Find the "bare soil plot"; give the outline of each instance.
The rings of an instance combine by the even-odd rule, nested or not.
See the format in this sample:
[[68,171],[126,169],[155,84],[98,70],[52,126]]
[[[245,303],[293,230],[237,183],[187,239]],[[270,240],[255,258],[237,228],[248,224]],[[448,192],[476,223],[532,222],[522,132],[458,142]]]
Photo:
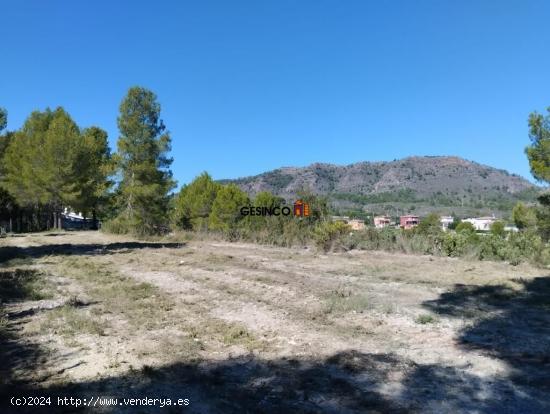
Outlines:
[[[91,232],[36,234],[0,239],[0,291],[2,313],[0,317],[0,408],[11,394],[37,395],[189,398],[190,406],[165,408],[166,412],[222,413],[320,413],[411,412],[550,413],[550,278],[547,271],[523,265],[514,267],[503,263],[475,262],[455,259],[357,251],[324,255],[309,249],[291,249],[209,240],[183,242],[169,239],[149,242]],[[93,412],[158,412],[159,408],[122,406],[84,409]],[[26,412],[5,406],[1,412]]]

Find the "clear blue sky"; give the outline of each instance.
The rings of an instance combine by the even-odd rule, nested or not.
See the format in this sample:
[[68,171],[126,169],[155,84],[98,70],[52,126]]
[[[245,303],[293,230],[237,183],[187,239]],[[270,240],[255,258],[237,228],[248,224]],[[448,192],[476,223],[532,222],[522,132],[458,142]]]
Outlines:
[[550,107],[550,1],[336,1],[275,0],[225,1],[3,1],[0,11],[0,105],[9,110],[9,129],[17,129],[32,110],[61,105],[67,109],[80,126],[98,125],[108,131],[113,149],[118,135],[116,124],[119,103],[129,86],[140,85],[153,89],[162,105],[162,116],[173,137],[174,175],[181,185],[206,169],[217,179],[251,175],[282,166],[304,166],[316,161],[344,164],[365,160],[390,160],[411,155],[456,155],[531,177],[523,150],[528,141],[526,120],[530,112]]

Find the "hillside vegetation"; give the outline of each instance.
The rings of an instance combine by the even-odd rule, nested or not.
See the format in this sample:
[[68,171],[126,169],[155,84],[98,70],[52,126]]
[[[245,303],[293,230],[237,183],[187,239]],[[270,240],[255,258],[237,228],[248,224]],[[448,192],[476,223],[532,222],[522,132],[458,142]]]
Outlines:
[[380,213],[393,211],[425,214],[434,211],[462,214],[507,213],[517,201],[535,201],[540,188],[518,175],[453,156],[427,157],[416,156],[389,162],[363,162],[342,166],[318,163],[305,167],[285,167],[254,176],[230,180],[220,180],[224,183],[234,183],[251,196],[263,191],[267,191],[291,200],[301,190],[306,189],[316,194],[326,195],[334,207],[344,209],[364,209]]

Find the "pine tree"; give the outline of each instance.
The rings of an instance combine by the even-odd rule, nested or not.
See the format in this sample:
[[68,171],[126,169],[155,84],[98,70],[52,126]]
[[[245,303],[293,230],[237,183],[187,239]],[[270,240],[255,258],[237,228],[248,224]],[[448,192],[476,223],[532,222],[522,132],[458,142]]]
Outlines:
[[58,107],[54,112],[47,108],[44,112],[35,111],[28,118],[21,129],[14,134],[8,147],[4,159],[5,176],[3,181],[5,187],[21,206],[31,207],[39,211],[47,210],[54,214],[53,227],[61,227],[61,212],[65,207],[82,211],[88,211],[97,206],[97,194],[107,190],[108,184],[105,167],[108,151],[106,135],[95,137],[98,133],[94,129],[94,137],[90,137],[90,132],[81,133],[79,128],[67,112]]
[[226,231],[233,227],[241,217],[240,210],[241,207],[249,205],[249,200],[247,195],[234,184],[230,184],[221,188],[220,188],[214,201],[209,219],[209,227],[214,230],[221,230]]
[[107,138],[107,133],[103,130],[97,127],[92,127],[82,130],[78,163],[79,167],[79,182],[80,194],[77,202],[75,206],[86,215],[91,212],[93,220],[93,228],[97,228],[97,217],[99,212],[103,209],[108,201],[109,195],[108,191],[112,184],[109,178],[113,172],[113,165]]
[[184,186],[176,197],[173,218],[174,224],[178,227],[197,230],[206,229],[208,222],[208,218],[218,191],[221,187],[221,185],[213,181],[211,177],[208,173],[204,172],[196,178],[188,185]]
[[21,129],[15,133],[4,157],[5,165],[5,174],[4,185],[21,206],[29,207],[36,209],[44,205],[48,211],[53,212],[53,221],[54,227],[61,227],[61,213],[63,206],[68,204],[73,192],[72,184],[73,176],[70,172],[74,165],[70,151],[78,138],[79,133],[78,128],[62,108],[57,108],[54,112],[49,109],[43,112],[35,111],[28,118]]
[[48,109],[43,112],[34,111],[28,118],[21,129],[14,134],[4,156],[4,166],[5,170],[4,185],[9,192],[15,196],[20,205],[47,204],[49,199],[41,171],[46,161],[44,153],[38,150],[43,147],[46,140],[46,134],[53,117],[52,111]]
[[7,112],[4,108],[0,107],[0,132],[6,128],[7,124]]
[[538,180],[548,183],[550,183],[550,106],[546,116],[536,112],[530,114],[528,123],[529,125],[529,136],[532,144],[525,149],[529,162],[533,176]]
[[167,157],[171,143],[170,137],[160,117],[160,106],[154,93],[144,88],[138,87],[131,87],[120,106],[120,115],[118,119],[118,126],[121,134],[118,141],[118,152],[116,158],[121,177],[119,185],[119,214],[117,219],[119,231],[127,231],[139,234],[159,233],[167,223],[168,193],[175,185],[169,167],[173,160]]
[[[2,186],[3,179],[5,174],[5,170],[4,155],[10,143],[13,136],[12,132],[7,132],[0,135],[0,220],[11,221],[11,214],[17,207],[15,200],[11,194]],[[7,111],[0,107],[0,132],[6,128],[7,124]]]

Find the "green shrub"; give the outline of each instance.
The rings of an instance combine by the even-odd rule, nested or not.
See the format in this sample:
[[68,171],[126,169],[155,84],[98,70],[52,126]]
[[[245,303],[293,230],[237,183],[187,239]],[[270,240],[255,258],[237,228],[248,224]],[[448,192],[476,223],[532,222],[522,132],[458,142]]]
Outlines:
[[489,234],[480,238],[480,243],[478,257],[481,260],[501,260],[504,258],[507,245],[506,241],[500,237],[496,236],[492,234]]
[[463,233],[461,232],[470,233],[475,233],[475,228],[472,223],[461,221],[456,227],[456,232],[458,232]]
[[457,257],[464,256],[471,252],[477,245],[477,238],[475,234],[470,234],[467,232],[458,232],[456,233],[447,233],[443,236],[442,249],[442,253],[446,256],[453,257]]
[[316,246],[326,252],[333,250],[337,247],[345,247],[342,238],[350,233],[351,227],[343,222],[335,221],[337,222],[323,221],[316,225],[313,234],[313,238]]
[[420,234],[429,235],[436,235],[440,234],[443,230],[442,229],[440,220],[440,216],[434,213],[433,212],[420,221],[419,225],[414,229],[416,233]]
[[128,234],[140,237],[155,235],[162,235],[169,232],[169,226],[155,225],[148,223],[139,222],[135,220],[128,219],[123,216],[119,216],[117,217],[102,223],[101,230],[108,233],[117,234]]
[[505,227],[504,223],[501,221],[496,221],[491,225],[490,230],[491,234],[496,235],[494,236],[504,237],[506,233],[504,229]]
[[437,322],[437,318],[429,314],[421,314],[423,315],[419,315],[415,320],[416,323],[421,324],[427,324]]

